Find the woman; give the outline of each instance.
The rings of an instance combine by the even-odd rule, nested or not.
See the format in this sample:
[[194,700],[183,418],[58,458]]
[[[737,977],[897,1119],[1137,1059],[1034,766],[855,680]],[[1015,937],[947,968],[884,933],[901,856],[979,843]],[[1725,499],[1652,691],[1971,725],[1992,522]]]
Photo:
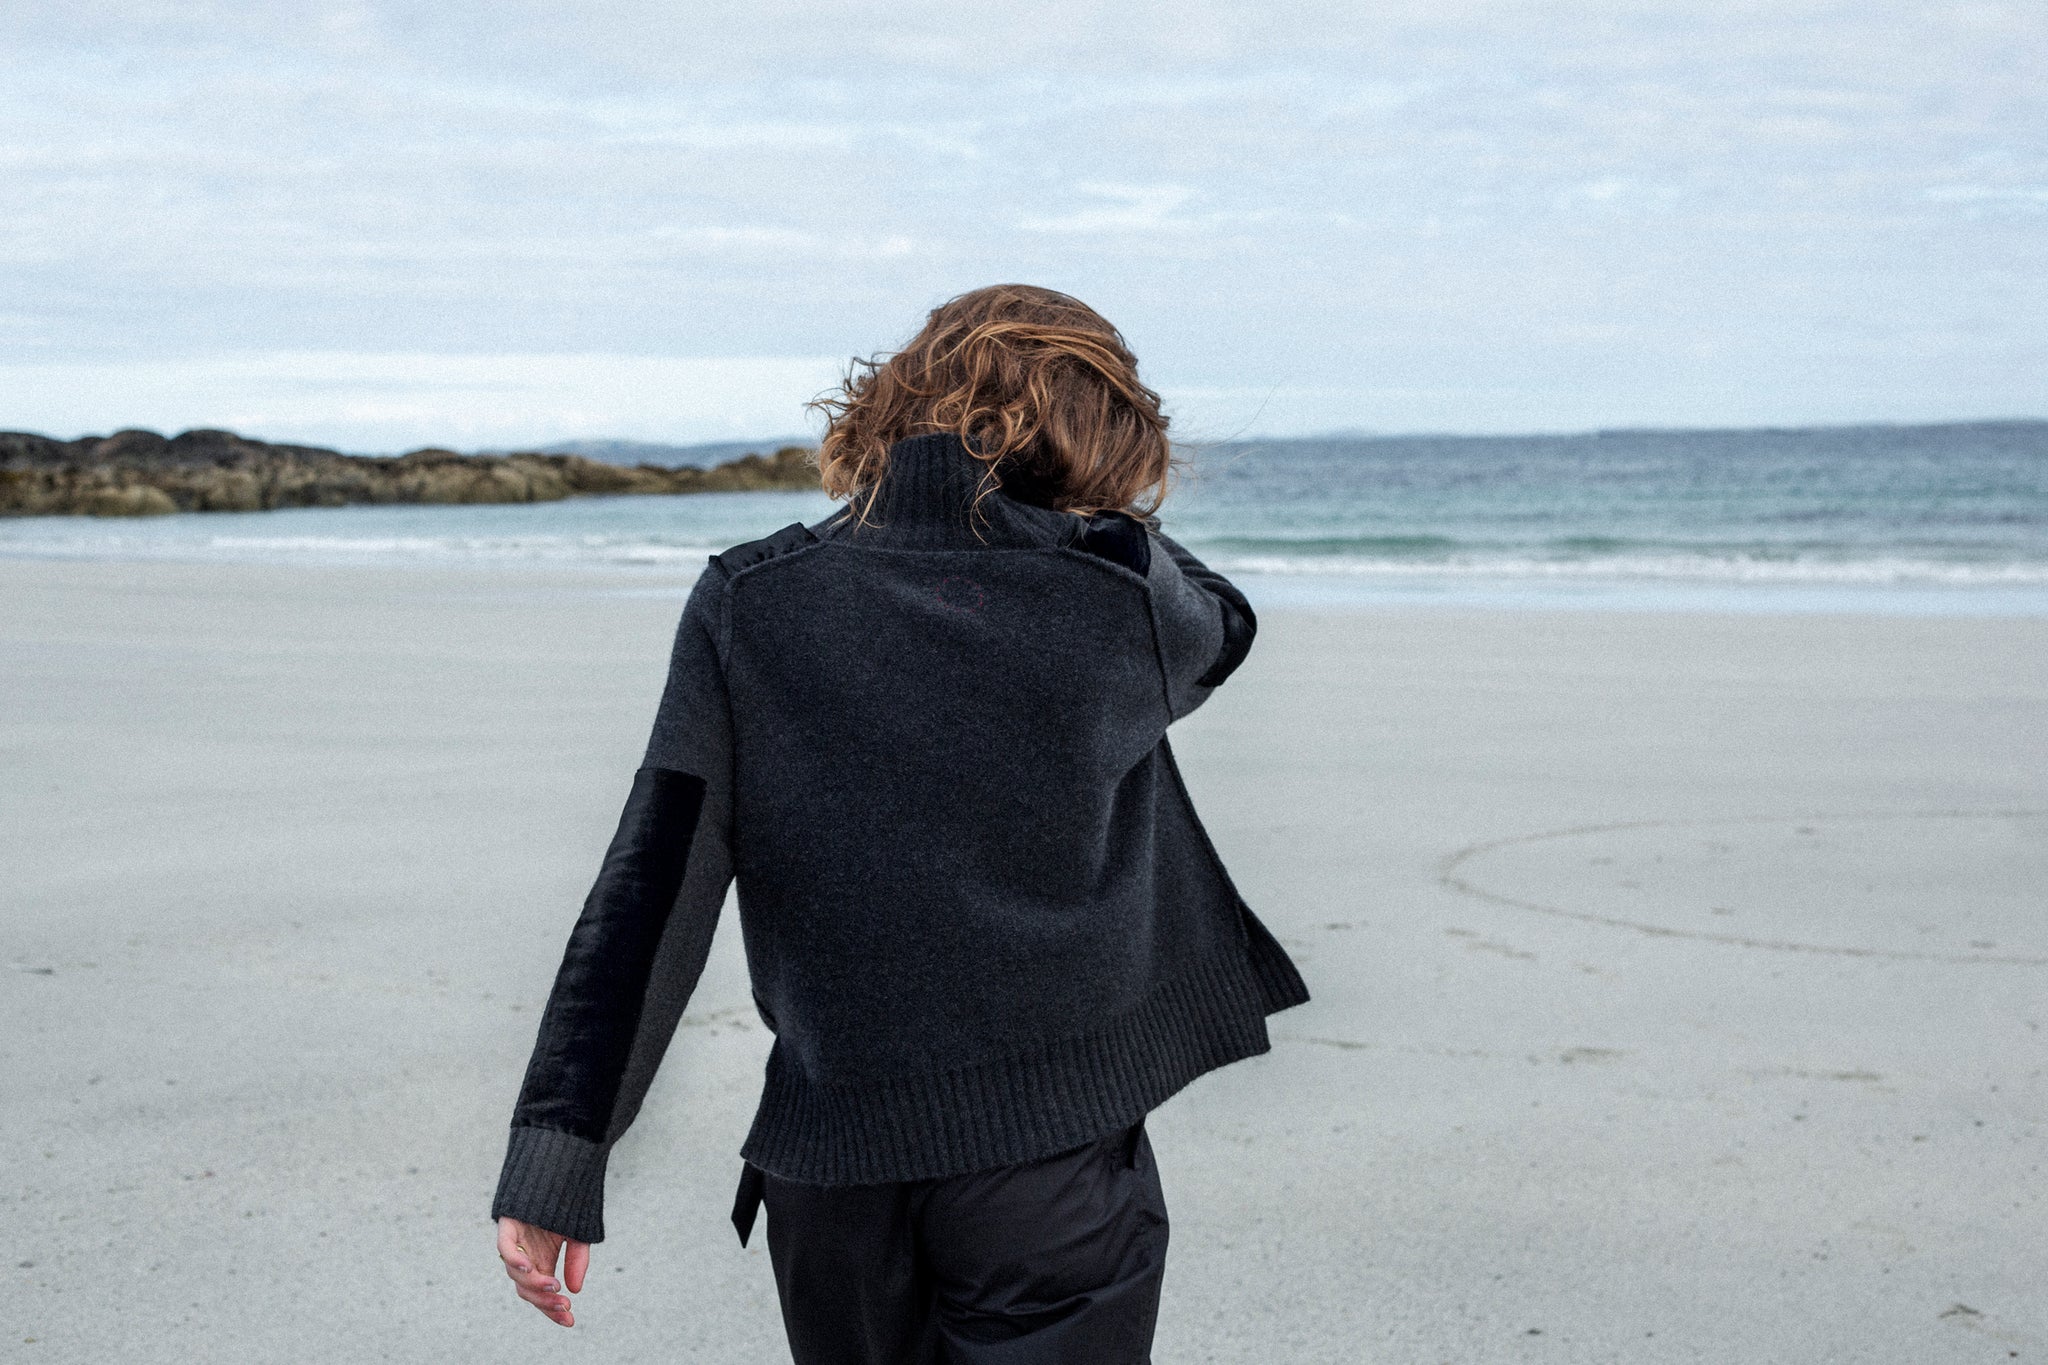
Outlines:
[[601,1228],[605,1159],[634,1116],[701,970],[728,884],[735,883],[755,1004],[774,1037],[733,1215],[743,1245],[761,1203],[786,1327],[797,1362],[1137,1362],[1149,1359],[1168,1229],[1143,1117],[1202,1072],[1269,1049],[1264,1016],[1308,998],[1294,965],[1240,899],[1197,820],[1164,736],[1244,660],[1256,620],[1239,591],[1155,529],[1171,461],[1165,419],[1117,330],[1080,301],[1046,289],[1003,284],[953,298],[893,357],[860,363],[832,399],[819,461],[825,487],[847,507],[713,557],[685,606],[653,732],[602,869],[571,936],[518,1102],[498,1195],[499,1249],[520,1295],[565,1326],[574,1318],[554,1273],[577,1292]]

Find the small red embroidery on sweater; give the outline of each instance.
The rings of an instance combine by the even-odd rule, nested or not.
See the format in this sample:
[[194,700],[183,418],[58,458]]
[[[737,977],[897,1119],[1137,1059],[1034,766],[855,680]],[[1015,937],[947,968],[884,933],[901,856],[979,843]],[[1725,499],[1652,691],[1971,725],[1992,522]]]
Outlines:
[[947,576],[939,581],[935,589],[935,594],[941,605],[951,610],[972,614],[980,612],[985,602],[985,592],[981,585],[973,580],[960,576]]

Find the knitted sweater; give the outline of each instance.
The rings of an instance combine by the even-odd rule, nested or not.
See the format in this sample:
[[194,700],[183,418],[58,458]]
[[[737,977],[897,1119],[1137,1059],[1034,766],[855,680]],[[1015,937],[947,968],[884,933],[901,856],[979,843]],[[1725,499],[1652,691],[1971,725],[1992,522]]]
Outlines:
[[829,1185],[922,1179],[1038,1159],[1128,1126],[1205,1071],[1270,1049],[1264,1016],[1308,999],[1297,969],[1240,898],[1197,818],[1166,739],[1169,724],[1199,706],[1247,654],[1256,622],[1241,593],[1165,536],[1119,513],[1083,520],[985,486],[984,467],[954,435],[896,443],[866,525],[848,511],[715,555],[685,605],[651,738],[603,865],[568,942],[515,1111],[494,1210],[584,1241],[600,1240],[607,1153],[632,1121],[701,971],[728,886],[734,884],[755,1005],[774,1037],[744,1159],[785,1179]]

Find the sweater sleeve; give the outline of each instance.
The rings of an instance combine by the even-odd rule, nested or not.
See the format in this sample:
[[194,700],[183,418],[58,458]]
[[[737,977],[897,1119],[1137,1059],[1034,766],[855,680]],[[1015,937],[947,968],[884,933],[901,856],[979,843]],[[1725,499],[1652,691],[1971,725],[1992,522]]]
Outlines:
[[1144,573],[1148,581],[1172,718],[1177,720],[1200,706],[1242,663],[1250,651],[1257,628],[1256,616],[1242,593],[1223,575],[1209,568],[1177,542],[1154,530],[1148,538],[1160,553],[1149,553]]
[[652,733],[603,863],[571,934],[544,1013],[516,1106],[492,1216],[510,1216],[583,1242],[603,1240],[603,1183],[610,1149],[634,1119],[704,966],[730,881],[731,721],[719,651],[727,572],[714,562],[702,575],[684,609]]

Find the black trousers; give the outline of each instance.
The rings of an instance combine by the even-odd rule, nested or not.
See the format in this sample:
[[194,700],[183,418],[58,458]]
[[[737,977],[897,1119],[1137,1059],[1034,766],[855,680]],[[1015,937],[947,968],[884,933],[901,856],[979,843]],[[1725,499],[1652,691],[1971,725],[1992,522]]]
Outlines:
[[1149,1365],[1168,1240],[1168,1219],[1156,1165],[1142,1120],[1130,1129],[1044,1160],[945,1178],[874,1185],[822,1187],[789,1182],[747,1166],[734,1216],[744,1243],[758,1203],[766,1206],[768,1244],[795,1365]]

